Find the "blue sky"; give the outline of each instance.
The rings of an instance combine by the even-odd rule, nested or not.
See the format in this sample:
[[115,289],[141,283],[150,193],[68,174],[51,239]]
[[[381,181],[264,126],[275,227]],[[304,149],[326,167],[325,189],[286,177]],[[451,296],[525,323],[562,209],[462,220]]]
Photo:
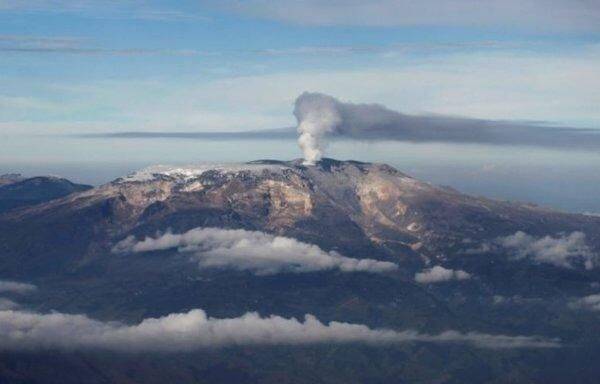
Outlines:
[[[296,158],[302,155],[294,141],[226,141],[84,138],[78,135],[131,131],[232,131],[290,127],[296,123],[292,113],[294,101],[303,91],[323,92],[350,103],[379,103],[398,111],[412,114],[429,113],[500,120],[538,121],[545,124],[600,129],[600,3],[596,0],[328,0],[198,0],[194,1],[0,0],[0,173],[56,174],[96,185],[152,163],[185,163],[203,161],[244,161],[259,158]],[[599,211],[600,175],[597,171],[600,160],[597,152],[563,149],[424,143],[343,141],[330,144],[327,156],[386,162],[420,178],[476,194],[533,202],[574,211]]]
[[353,1],[178,1],[26,1],[0,0],[0,128],[3,134],[53,134],[116,131],[210,131],[273,128],[293,125],[292,102],[303,91],[321,91],[351,102],[376,102],[407,113],[434,113],[504,120],[535,120],[555,124],[600,128],[600,6],[594,1],[533,0],[476,2],[471,0],[410,2],[405,0]]

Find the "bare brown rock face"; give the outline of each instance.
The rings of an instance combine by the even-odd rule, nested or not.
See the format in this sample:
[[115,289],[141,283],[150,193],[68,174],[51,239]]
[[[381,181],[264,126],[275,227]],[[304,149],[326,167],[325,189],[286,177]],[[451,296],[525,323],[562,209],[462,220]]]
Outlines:
[[[68,257],[89,260],[107,251],[114,243],[130,234],[142,236],[170,230],[181,232],[197,227],[243,228],[290,236],[316,244],[326,249],[337,249],[352,255],[362,255],[400,262],[415,263],[460,255],[460,251],[488,241],[520,231],[542,236],[562,232],[583,231],[591,245],[598,245],[600,218],[567,214],[531,206],[468,196],[451,189],[438,187],[412,178],[387,165],[325,159],[314,166],[304,166],[301,161],[260,161],[235,165],[203,165],[187,167],[151,167],[99,187],[27,209],[20,210],[2,216],[0,223],[11,228],[12,233],[37,228],[31,236],[41,236],[43,242],[53,244],[55,252],[78,243],[79,255]],[[53,234],[53,228],[68,229],[69,233],[76,233],[78,240],[65,245],[60,233]]]

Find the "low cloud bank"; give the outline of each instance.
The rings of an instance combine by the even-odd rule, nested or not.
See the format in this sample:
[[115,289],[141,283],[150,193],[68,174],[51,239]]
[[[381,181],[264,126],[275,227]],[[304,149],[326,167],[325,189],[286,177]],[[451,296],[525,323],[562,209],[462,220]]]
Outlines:
[[503,247],[512,251],[517,258],[530,258],[539,263],[546,263],[565,268],[573,268],[578,264],[582,265],[587,269],[592,269],[598,265],[598,255],[594,253],[586,243],[585,234],[581,232],[576,232],[555,238],[550,236],[546,236],[541,238],[537,238],[521,231],[511,235],[497,239],[497,243]]
[[147,237],[140,242],[131,236],[118,243],[112,250],[117,253],[135,253],[170,249],[177,248],[179,252],[191,253],[193,259],[203,268],[216,267],[250,271],[258,275],[268,275],[285,272],[301,273],[337,269],[343,272],[364,272],[379,273],[393,271],[398,268],[396,264],[369,259],[357,259],[345,257],[334,251],[326,252],[317,246],[286,237],[272,235],[256,231],[218,229],[220,228],[196,228],[181,234],[166,233],[156,238]]
[[600,294],[594,294],[578,299],[574,300],[568,305],[573,309],[581,309],[600,312]]
[[14,293],[23,294],[31,292],[36,290],[36,286],[31,284],[15,282],[16,281],[0,280],[0,293]]
[[306,315],[303,321],[275,316],[262,317],[256,313],[247,313],[238,318],[220,319],[208,317],[204,310],[196,309],[188,312],[171,314],[160,318],[149,318],[135,325],[127,325],[115,322],[101,322],[84,316],[58,313],[42,314],[10,310],[0,311],[0,350],[28,350],[51,349],[77,350],[84,349],[100,349],[129,352],[143,351],[172,352],[188,351],[205,348],[244,345],[302,345],[324,343],[347,343],[390,344],[418,342],[447,344],[451,343],[464,344],[480,348],[547,348],[560,346],[560,340],[531,336],[517,336],[493,335],[475,332],[463,333],[451,330],[435,335],[422,334],[414,331],[375,330],[364,325],[339,322],[322,323],[313,315]]
[[415,274],[415,281],[419,283],[425,284],[443,282],[453,280],[464,280],[472,278],[470,274],[462,270],[457,270],[447,269],[441,266],[435,266],[431,268]]

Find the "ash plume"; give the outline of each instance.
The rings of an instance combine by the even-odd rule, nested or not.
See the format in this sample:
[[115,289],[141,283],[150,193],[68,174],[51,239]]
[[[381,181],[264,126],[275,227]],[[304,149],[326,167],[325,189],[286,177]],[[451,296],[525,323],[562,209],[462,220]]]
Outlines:
[[497,145],[520,145],[569,149],[592,150],[600,149],[600,130],[591,129],[545,126],[542,122],[535,123],[478,119],[439,115],[411,115],[395,111],[379,104],[358,104],[341,101],[331,96],[320,93],[303,92],[296,100],[294,114],[298,122],[299,143],[304,153],[305,164],[314,164],[322,158],[328,137],[336,137],[357,140],[394,140],[420,143],[425,142],[462,143]]
[[298,142],[304,154],[304,165],[313,165],[322,158],[326,144],[325,139],[326,135],[335,131],[342,121],[341,117],[338,111],[338,106],[339,102],[333,97],[318,93],[313,93],[305,92],[297,98],[295,102],[294,114],[298,122],[297,128],[299,135]]

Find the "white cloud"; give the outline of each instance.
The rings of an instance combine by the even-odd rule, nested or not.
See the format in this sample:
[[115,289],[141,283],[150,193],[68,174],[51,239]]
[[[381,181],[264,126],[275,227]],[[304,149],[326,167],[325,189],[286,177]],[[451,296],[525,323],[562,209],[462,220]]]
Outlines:
[[441,266],[436,266],[424,270],[415,274],[415,280],[416,282],[425,284],[443,282],[453,280],[464,280],[472,278],[470,274],[462,270],[457,270],[447,269]]
[[578,299],[574,300],[568,305],[574,309],[583,309],[593,311],[600,311],[600,294],[594,294]]
[[16,281],[0,280],[0,293],[7,293],[5,292],[24,294],[36,290],[36,286],[31,284],[15,282]]
[[362,1],[358,0],[332,1],[308,0],[304,1],[288,0],[273,1],[257,0],[242,1],[232,0],[207,1],[239,14],[297,24],[314,25],[401,26],[455,26],[478,27],[502,27],[519,28],[531,31],[597,31],[600,27],[600,6],[594,1],[545,0],[489,0],[484,2],[477,0],[378,0]]
[[300,273],[325,270],[338,269],[343,272],[371,272],[375,273],[392,271],[397,269],[397,264],[369,259],[357,259],[345,257],[334,251],[326,252],[317,246],[286,237],[270,235],[262,232],[241,230],[231,230],[215,228],[196,228],[181,234],[166,233],[156,238],[147,237],[140,242],[131,236],[118,243],[113,249],[114,252],[143,252],[176,248],[181,252],[191,253],[193,259],[203,268],[211,267],[230,268],[240,270],[247,270],[259,275],[266,275],[284,272]]
[[415,342],[438,343],[459,343],[481,348],[543,348],[560,346],[559,340],[532,336],[517,336],[493,335],[474,332],[463,333],[451,330],[435,335],[422,334],[415,331],[376,330],[363,325],[340,322],[323,323],[311,315],[306,315],[303,321],[276,316],[262,317],[256,313],[249,313],[237,318],[219,319],[208,317],[204,311],[197,309],[188,312],[171,314],[164,317],[146,319],[134,326],[115,322],[100,322],[84,316],[59,313],[41,314],[18,311],[0,311],[0,350],[30,350],[50,348],[65,349],[104,349],[120,351],[167,351],[180,352],[204,348],[243,345],[276,345],[281,344],[300,345],[322,343],[349,343],[390,344]]
[[591,269],[597,266],[598,262],[598,255],[594,253],[586,243],[585,238],[585,234],[581,232],[575,232],[555,238],[550,236],[546,236],[541,238],[537,238],[521,231],[511,235],[497,239],[497,243],[506,248],[512,251],[517,258],[531,258],[537,262],[542,263],[546,263],[565,268],[573,268],[576,263],[582,263],[586,269]]

